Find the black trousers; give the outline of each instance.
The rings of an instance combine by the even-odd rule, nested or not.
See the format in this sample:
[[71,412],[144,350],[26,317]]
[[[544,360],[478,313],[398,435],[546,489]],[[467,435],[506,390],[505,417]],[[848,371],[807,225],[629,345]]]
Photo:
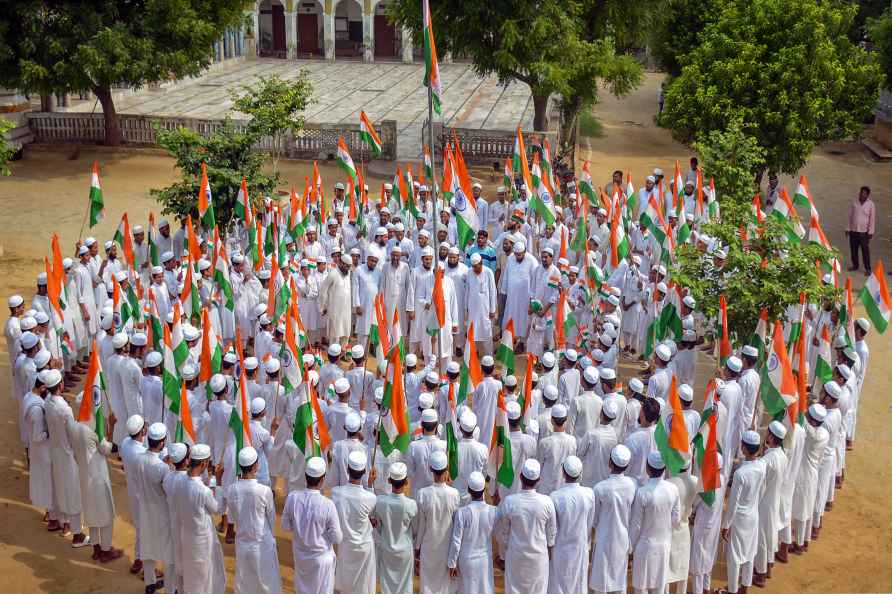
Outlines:
[[868,233],[849,231],[849,238],[852,266],[854,268],[859,268],[859,248],[861,253],[864,265],[867,271],[871,270],[869,240]]

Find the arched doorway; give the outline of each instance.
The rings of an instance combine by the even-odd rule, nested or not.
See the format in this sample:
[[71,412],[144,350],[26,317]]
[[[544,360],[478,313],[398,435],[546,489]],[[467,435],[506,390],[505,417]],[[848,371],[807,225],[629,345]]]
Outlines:
[[401,44],[397,34],[397,30],[389,20],[386,14],[387,10],[387,4],[384,0],[377,4],[374,14],[374,41],[375,59],[391,59],[397,56],[399,47]]
[[282,3],[277,0],[263,0],[259,6],[259,21],[258,52],[261,57],[268,57],[285,58],[287,54],[284,7]]
[[324,54],[323,42],[323,28],[322,9],[317,0],[306,0],[297,4],[297,50],[299,58],[307,58]]
[[355,0],[341,0],[336,4],[334,19],[335,49],[335,56],[339,58],[361,58],[363,54],[363,17],[361,4]]

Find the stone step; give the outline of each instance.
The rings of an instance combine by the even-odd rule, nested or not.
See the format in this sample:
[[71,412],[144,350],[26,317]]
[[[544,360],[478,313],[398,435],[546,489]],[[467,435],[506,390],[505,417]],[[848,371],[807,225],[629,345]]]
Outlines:
[[892,151],[875,139],[868,137],[862,138],[862,143],[878,161],[885,162],[892,161]]

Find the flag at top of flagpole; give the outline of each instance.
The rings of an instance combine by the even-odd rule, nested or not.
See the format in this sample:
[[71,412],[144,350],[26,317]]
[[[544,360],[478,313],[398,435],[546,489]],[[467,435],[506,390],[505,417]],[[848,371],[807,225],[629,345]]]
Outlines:
[[371,152],[376,157],[381,156],[382,146],[381,140],[364,111],[360,111],[360,136],[362,140],[368,144]]
[[198,207],[200,223],[204,229],[209,231],[214,228],[216,224],[212,200],[212,195],[208,180],[206,163],[202,161],[200,187],[198,199]]
[[355,184],[357,180],[356,168],[343,137],[338,137],[338,144],[337,155],[336,159],[337,163],[353,181]]
[[93,162],[92,171],[91,185],[89,197],[90,202],[89,219],[89,224],[90,228],[94,227],[103,217],[104,213],[104,200],[99,177],[98,162]]
[[881,335],[886,331],[892,308],[892,302],[886,284],[884,268],[882,262],[878,260],[873,267],[872,273],[859,294],[859,299],[864,306],[871,321]]
[[442,101],[443,89],[438,64],[430,9],[429,0],[423,0],[423,43],[425,62],[425,85],[429,87],[431,93],[433,108],[438,115],[442,115]]

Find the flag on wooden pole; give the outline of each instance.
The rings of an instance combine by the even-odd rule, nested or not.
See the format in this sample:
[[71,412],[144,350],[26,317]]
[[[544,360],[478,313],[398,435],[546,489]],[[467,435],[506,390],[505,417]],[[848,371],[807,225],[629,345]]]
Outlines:
[[104,217],[104,200],[99,175],[98,163],[94,161],[92,168],[91,186],[89,196],[90,205],[89,216],[89,228],[93,227]]

